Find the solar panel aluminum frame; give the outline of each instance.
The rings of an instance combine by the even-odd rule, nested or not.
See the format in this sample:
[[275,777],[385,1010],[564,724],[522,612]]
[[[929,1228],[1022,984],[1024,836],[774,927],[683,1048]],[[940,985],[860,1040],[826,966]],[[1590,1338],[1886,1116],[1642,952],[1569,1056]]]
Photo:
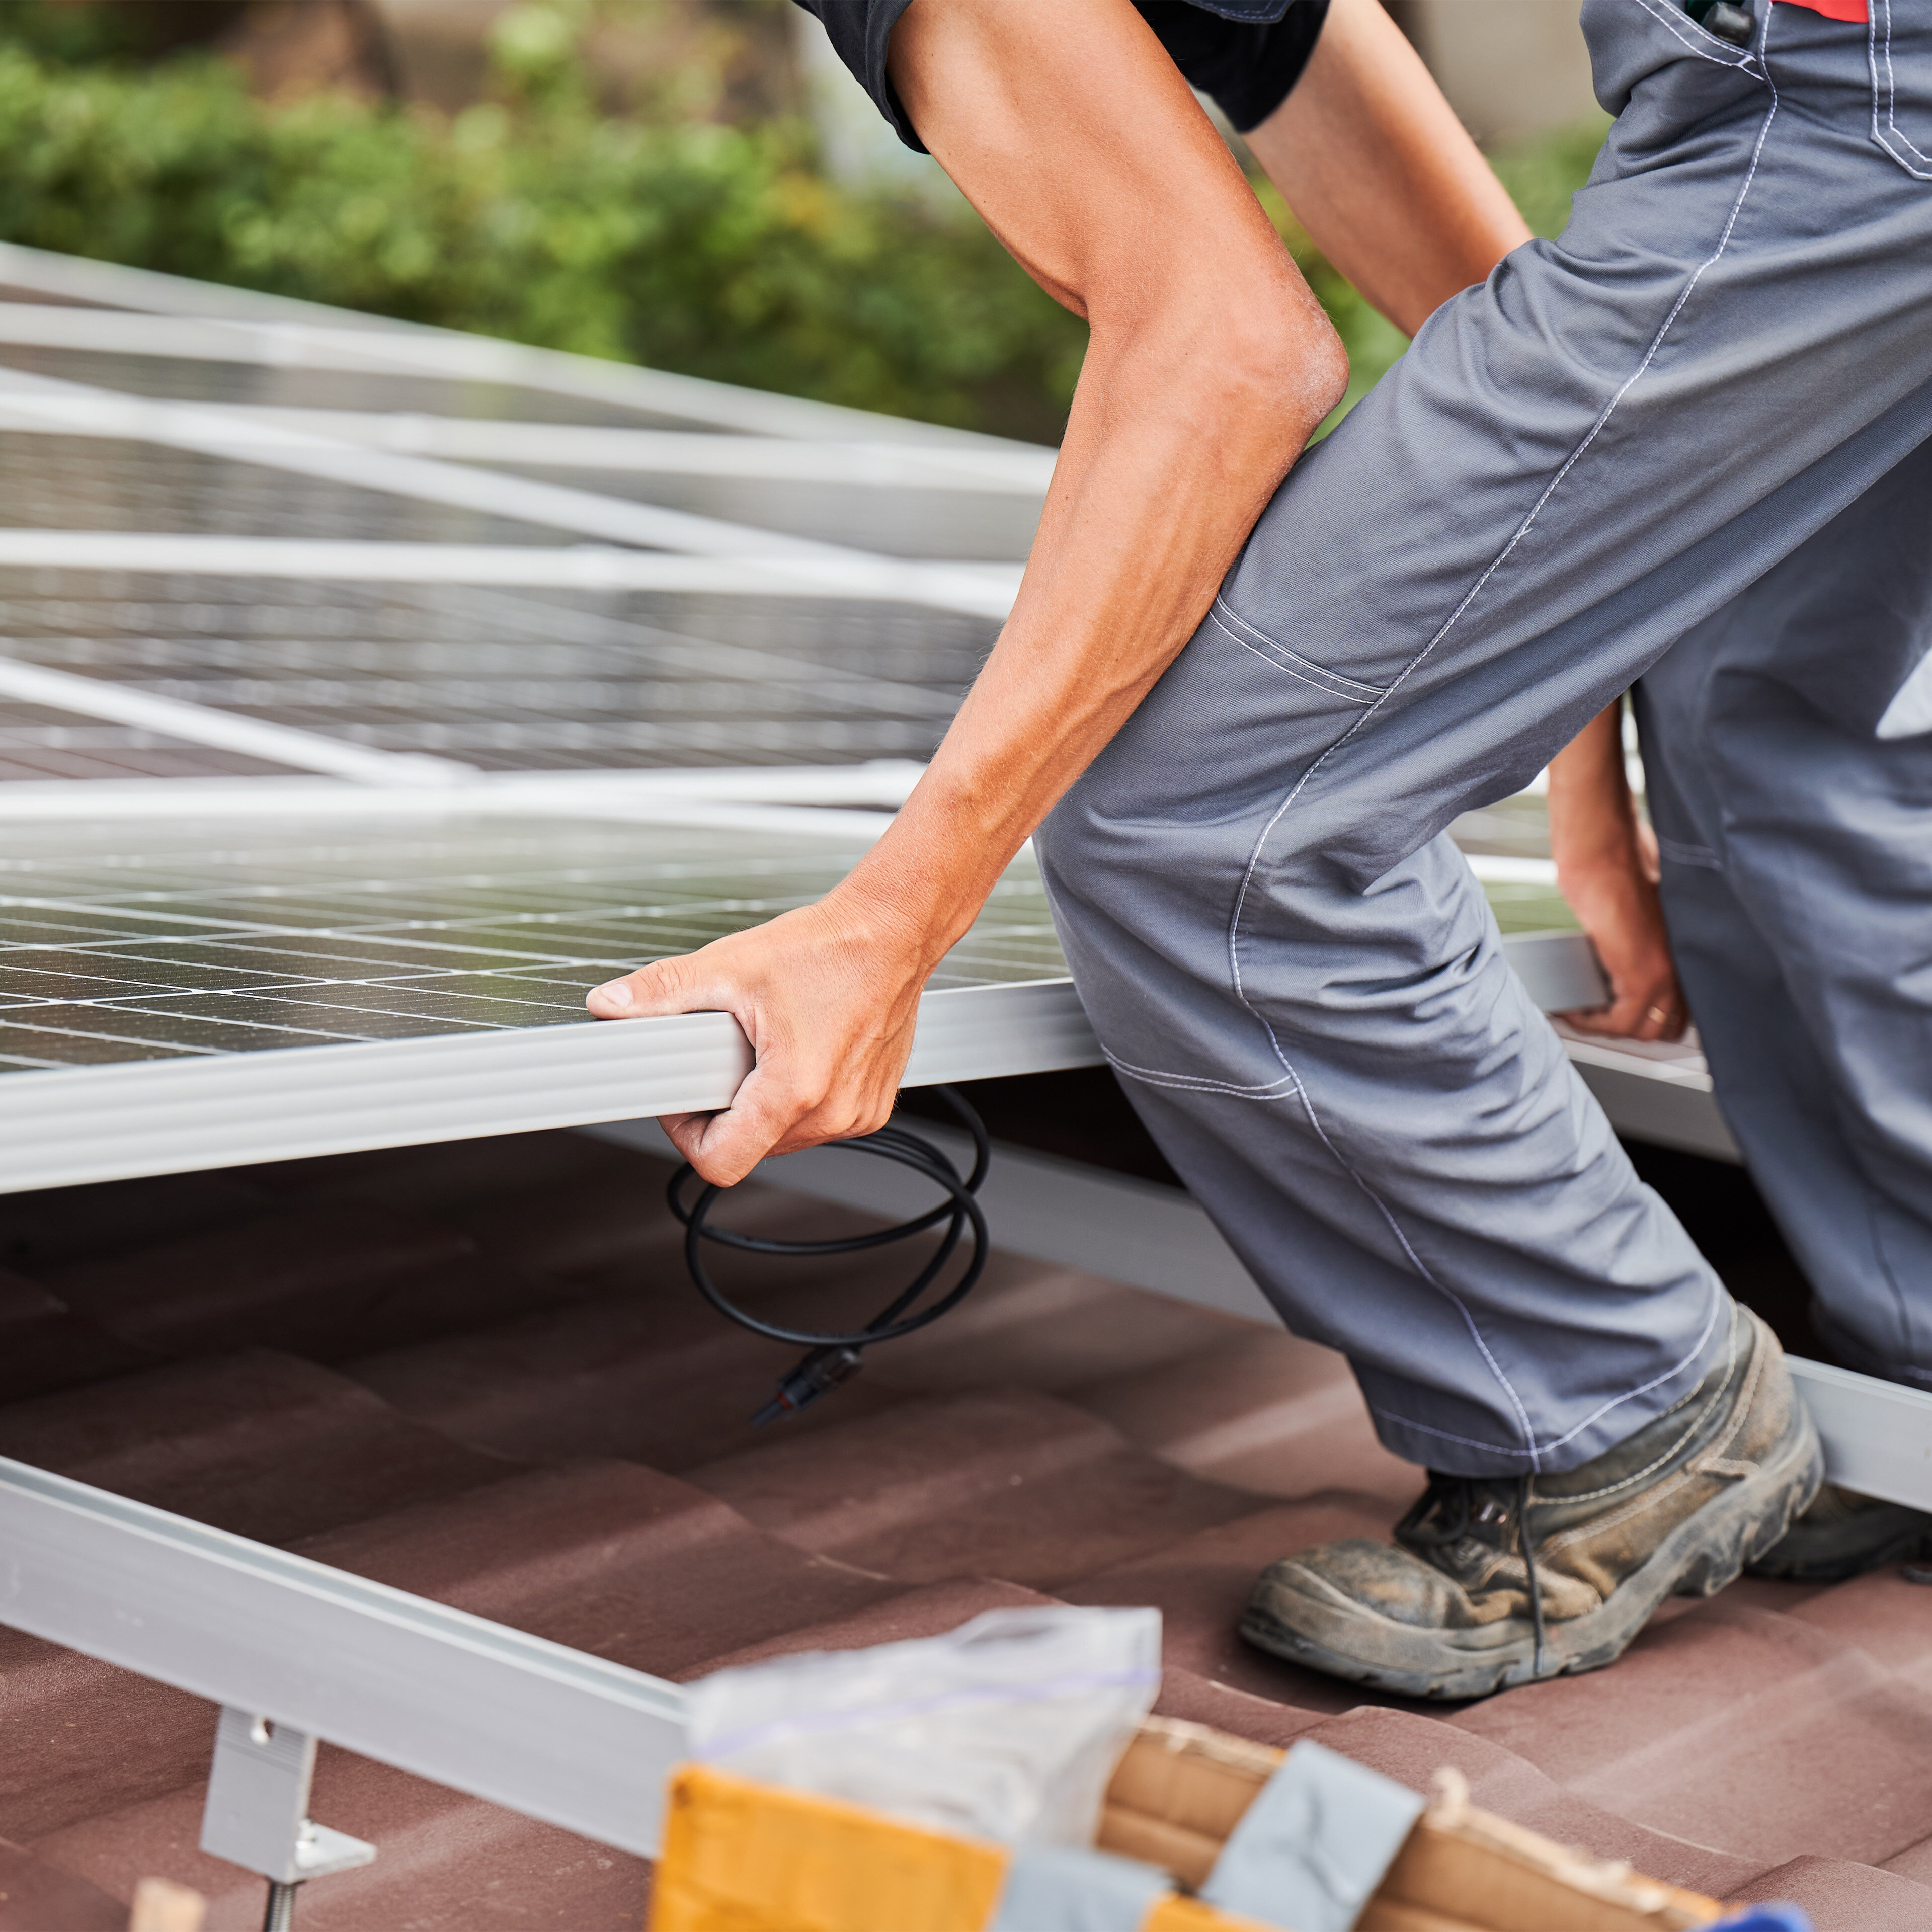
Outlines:
[[[724,1108],[752,1066],[752,1051],[734,1020],[719,1012],[449,1036],[14,1072],[0,1078],[0,1192]],[[1102,1057],[1070,979],[944,989],[923,995],[904,1084],[919,1085],[1094,1065]]]
[[670,417],[725,431],[801,439],[892,442],[1004,457],[1036,447],[974,432],[484,336],[8,243],[0,243],[0,284],[80,304],[143,316],[179,317],[195,327],[225,329],[247,359],[294,365],[348,358],[347,366],[494,382]]
[[685,1696],[677,1686],[598,1658],[10,1459],[0,1459],[0,1622],[619,1848],[649,1857],[658,1850],[664,1780],[686,1752]]

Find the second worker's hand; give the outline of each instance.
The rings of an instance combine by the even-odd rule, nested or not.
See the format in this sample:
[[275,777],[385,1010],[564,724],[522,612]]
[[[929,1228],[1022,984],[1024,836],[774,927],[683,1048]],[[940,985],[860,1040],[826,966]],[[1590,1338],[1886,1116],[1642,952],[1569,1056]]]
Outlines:
[[1622,740],[1622,700],[1592,719],[1550,764],[1548,791],[1549,826],[1558,882],[1610,980],[1610,999],[1603,1007],[1564,1012],[1558,1016],[1580,1033],[1648,1042],[1676,1042],[1686,1032],[1690,1016],[1676,972],[1658,886],[1658,871],[1655,837],[1638,813],[1629,784]]
[[1564,1012],[1559,1016],[1576,1030],[1595,1036],[1671,1042],[1682,1038],[1689,1023],[1687,1007],[1676,970],[1660,904],[1640,844],[1634,851],[1565,870],[1563,887],[1610,982],[1610,1000],[1604,1007]]
[[752,1046],[755,1064],[728,1107],[717,1112],[665,1116],[660,1124],[704,1180],[728,1187],[745,1178],[764,1156],[869,1132],[886,1124],[911,1048],[920,992],[930,967],[900,923],[882,917],[854,893],[837,890],[822,901],[710,944],[694,953],[656,962],[592,990],[586,1001],[593,1016],[609,1020],[712,1011],[730,1013]]

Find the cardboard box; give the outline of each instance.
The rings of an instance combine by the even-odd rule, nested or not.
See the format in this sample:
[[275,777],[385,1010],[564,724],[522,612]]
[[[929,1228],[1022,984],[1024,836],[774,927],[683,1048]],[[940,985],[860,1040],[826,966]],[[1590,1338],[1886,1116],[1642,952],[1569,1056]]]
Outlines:
[[[1356,1932],[1688,1932],[1722,1916],[1716,1902],[1573,1852],[1468,1804],[1465,1780],[1451,1770],[1438,1773],[1430,1804],[1360,1918]],[[1204,1882],[1223,1843],[1284,1754],[1196,1725],[1156,1718],[1146,1720],[1114,1774],[1097,1841],[1103,1847],[1163,1867],[1190,1887]]]
[[[674,1775],[669,1796],[664,1848],[653,1886],[650,1932],[983,1932],[998,1901],[1008,1858],[1004,1848],[909,1825],[850,1804],[756,1784],[703,1766],[688,1766]],[[1468,1805],[1461,1779],[1440,1773],[1435,1795],[1358,1922],[1357,1932],[1688,1932],[1721,1916],[1715,1902],[1573,1852]],[[1100,1846],[1167,1869],[1184,1888],[1156,1901],[1142,1932],[1265,1932],[1185,1894],[1205,1880],[1226,1838],[1283,1755],[1196,1725],[1154,1718],[1146,1722],[1115,1771],[1097,1841]]]

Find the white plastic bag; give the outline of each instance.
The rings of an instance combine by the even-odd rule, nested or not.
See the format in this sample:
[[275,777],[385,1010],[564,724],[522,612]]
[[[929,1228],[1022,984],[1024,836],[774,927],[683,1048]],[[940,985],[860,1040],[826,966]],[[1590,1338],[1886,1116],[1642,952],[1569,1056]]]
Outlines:
[[1054,1607],[989,1611],[947,1634],[850,1652],[806,1653],[715,1673],[687,1687],[691,1756],[750,1778],[858,1803],[914,1823],[1000,1843],[1091,1845],[1111,1772],[1159,1690],[1161,1618],[1157,1610]]

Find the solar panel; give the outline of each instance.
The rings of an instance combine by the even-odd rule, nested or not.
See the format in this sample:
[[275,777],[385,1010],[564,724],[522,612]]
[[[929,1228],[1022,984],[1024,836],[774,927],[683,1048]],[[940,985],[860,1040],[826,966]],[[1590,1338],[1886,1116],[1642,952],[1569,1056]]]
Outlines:
[[929,757],[997,633],[992,620],[909,605],[842,599],[489,587],[0,567],[0,656],[391,752],[432,753],[493,771],[810,764]]
[[[886,821],[882,814],[729,807],[673,810],[662,820],[406,808],[377,797],[367,812],[166,820],[111,819],[11,828],[0,863],[0,1132],[10,1150],[0,1185],[11,1188],[426,1138],[442,1138],[724,1102],[742,1070],[742,1042],[724,1017],[593,1022],[581,1004],[587,988],[644,961],[686,951],[816,898],[847,872]],[[1084,1063],[1096,1057],[1066,976],[1036,874],[1022,858],[928,984],[944,1023],[928,1079]],[[506,1044],[516,1051],[514,1079],[496,1079]],[[425,1046],[456,1049],[423,1070]]]
[[[998,632],[1040,508],[1051,454],[987,438],[0,246],[0,1187],[14,1188],[722,1105],[746,1070],[748,1048],[724,1016],[592,1023],[581,996],[602,979],[812,901],[845,874],[886,820],[839,805],[894,802],[934,746]],[[1066,977],[1036,871],[1024,854],[927,989],[909,1080],[966,1078],[1091,1063],[1099,1052]],[[1511,801],[1460,826],[1506,928],[1522,934],[1565,923],[1533,802]],[[1554,1004],[1588,988],[1580,942],[1528,940],[1518,957]]]
[[[587,1024],[584,992],[640,962],[686,951],[823,896],[864,853],[868,837],[817,829],[809,813],[745,830],[563,818],[539,820],[459,812],[431,818],[288,819],[265,828],[228,818],[152,826],[123,821],[14,831],[0,860],[0,1064],[48,1066],[237,1052],[528,1027]],[[934,989],[1057,979],[1065,975],[1036,873],[1022,861],[931,982]]]
[[680,429],[703,428],[689,418],[564,396],[520,386],[376,370],[292,367],[265,362],[184,358],[126,350],[98,351],[64,346],[0,344],[0,366],[160,400],[317,410],[418,412],[470,419]]
[[0,428],[0,525],[14,528],[223,534],[247,537],[301,533],[307,537],[485,544],[562,544],[572,540],[567,530],[386,491],[293,475],[256,464],[128,438],[30,434]]

